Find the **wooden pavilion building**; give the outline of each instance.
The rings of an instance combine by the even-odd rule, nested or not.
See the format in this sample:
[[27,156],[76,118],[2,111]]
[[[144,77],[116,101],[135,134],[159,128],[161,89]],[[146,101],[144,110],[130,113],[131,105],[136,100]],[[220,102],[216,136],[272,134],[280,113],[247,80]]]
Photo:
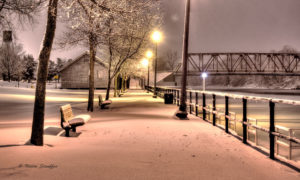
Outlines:
[[[75,59],[70,62],[67,63],[60,71],[61,84],[61,88],[66,89],[85,89],[89,88],[89,52],[87,51]],[[95,66],[95,75],[94,73],[95,81],[95,88],[99,88],[100,89],[105,88],[107,87],[108,77],[108,65],[105,64],[100,58],[96,57]],[[113,81],[111,87],[113,87],[114,86]]]

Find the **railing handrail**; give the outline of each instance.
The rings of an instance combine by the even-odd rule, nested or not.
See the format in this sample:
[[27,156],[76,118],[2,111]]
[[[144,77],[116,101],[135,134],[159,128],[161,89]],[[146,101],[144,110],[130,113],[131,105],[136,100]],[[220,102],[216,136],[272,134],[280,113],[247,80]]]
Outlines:
[[275,125],[275,129],[276,128],[280,130],[286,131],[290,131],[291,129],[292,128],[283,127],[285,126]]
[[[188,88],[187,92],[202,93],[200,94],[206,93],[204,94],[216,95],[226,97],[224,96],[230,97],[236,99],[244,99],[260,101],[270,101],[276,103],[286,104],[299,106],[300,105],[300,101],[290,100],[286,99],[274,98],[262,97],[258,96],[242,95],[227,93],[218,92],[214,91],[209,91],[193,90],[189,90]],[[182,90],[177,88],[163,87],[156,87],[158,88],[166,90],[177,90],[181,91]],[[150,85],[149,87],[151,87]]]

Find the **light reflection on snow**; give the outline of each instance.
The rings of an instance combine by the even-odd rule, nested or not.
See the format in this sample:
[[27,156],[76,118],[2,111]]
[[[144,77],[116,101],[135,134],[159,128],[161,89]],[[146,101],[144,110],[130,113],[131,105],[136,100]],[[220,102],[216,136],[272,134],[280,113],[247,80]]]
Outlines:
[[[61,101],[74,102],[78,102],[87,101],[87,98],[74,98],[58,97],[51,97],[47,96],[46,99],[46,101],[52,101],[50,102]],[[0,97],[3,98],[11,98],[27,100],[34,100],[35,96],[33,95],[28,95],[12,94],[0,94]]]
[[[156,98],[142,96],[136,97],[128,96],[130,97],[122,97],[110,98],[110,100],[117,102],[132,102],[144,100],[148,101],[159,102],[163,101],[163,99],[158,99],[160,98],[154,99]],[[73,97],[72,98],[66,97],[60,97],[46,96],[46,101],[51,102],[87,102],[88,100],[88,98],[78,97],[77,98]],[[0,94],[1,99],[5,99],[5,98],[9,99],[14,98],[12,99],[17,99],[24,100],[33,101],[35,97],[34,95],[30,95],[12,94]],[[130,95],[143,95],[140,93],[130,93]],[[97,102],[98,100],[98,98],[96,94],[95,95],[94,101]],[[147,93],[145,93],[143,94],[147,95]]]

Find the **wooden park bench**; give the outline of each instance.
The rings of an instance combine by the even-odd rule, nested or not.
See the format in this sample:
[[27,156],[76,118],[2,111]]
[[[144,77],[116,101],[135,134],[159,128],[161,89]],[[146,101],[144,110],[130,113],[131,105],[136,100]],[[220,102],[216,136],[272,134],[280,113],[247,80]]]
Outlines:
[[102,96],[103,95],[99,95],[98,97],[99,101],[99,106],[102,110],[103,109],[112,103],[112,101],[111,100],[107,100],[103,101]]
[[117,90],[117,96],[120,97],[123,95],[124,95],[124,92],[123,94],[121,90]]
[[76,116],[73,115],[72,109],[70,104],[68,104],[60,107],[61,117],[61,126],[66,132],[66,137],[69,137],[69,132],[71,128],[73,132],[76,132],[76,128],[77,126],[81,126],[88,122],[90,119],[91,118],[90,115],[84,114]]

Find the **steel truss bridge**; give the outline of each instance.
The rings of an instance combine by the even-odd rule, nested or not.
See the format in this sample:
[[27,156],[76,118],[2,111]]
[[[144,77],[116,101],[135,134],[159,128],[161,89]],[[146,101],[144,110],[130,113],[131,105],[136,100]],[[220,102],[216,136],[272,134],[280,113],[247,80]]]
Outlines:
[[[284,76],[300,76],[300,54],[294,53],[190,53],[188,56],[188,75],[195,75],[203,72],[207,72],[213,75],[261,75]],[[174,72],[180,73],[179,70],[180,68],[180,64]]]

